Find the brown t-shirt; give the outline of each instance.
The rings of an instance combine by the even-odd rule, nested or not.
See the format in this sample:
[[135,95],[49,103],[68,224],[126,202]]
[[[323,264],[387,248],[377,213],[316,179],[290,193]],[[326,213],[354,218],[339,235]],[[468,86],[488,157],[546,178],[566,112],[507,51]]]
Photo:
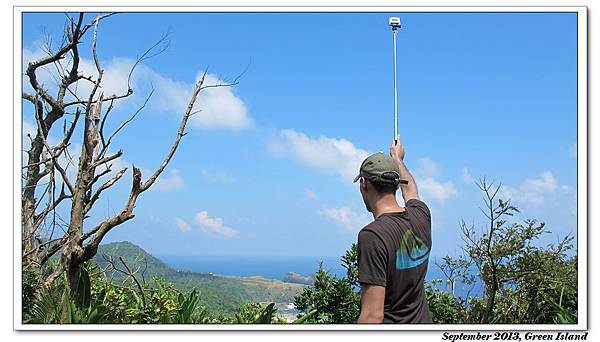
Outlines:
[[360,231],[358,237],[358,250],[359,280],[361,284],[385,286],[384,323],[432,323],[431,316],[427,303],[424,286],[424,281],[427,271],[429,254],[431,247],[431,219],[430,212],[426,204],[419,200],[413,199],[406,202],[406,210],[402,212],[384,213]]

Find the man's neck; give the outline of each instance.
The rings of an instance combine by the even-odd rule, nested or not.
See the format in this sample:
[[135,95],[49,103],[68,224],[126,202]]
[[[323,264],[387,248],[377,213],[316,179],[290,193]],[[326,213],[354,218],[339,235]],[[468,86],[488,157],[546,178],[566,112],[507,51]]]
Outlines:
[[377,218],[383,214],[393,212],[402,212],[406,210],[397,203],[396,197],[392,195],[387,195],[380,198],[373,206],[372,211],[374,218]]

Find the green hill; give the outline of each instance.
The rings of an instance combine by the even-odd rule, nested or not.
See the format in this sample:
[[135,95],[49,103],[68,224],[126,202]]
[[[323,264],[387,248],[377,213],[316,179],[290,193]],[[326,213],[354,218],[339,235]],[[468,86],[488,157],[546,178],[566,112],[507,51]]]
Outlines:
[[[150,281],[153,276],[161,277],[174,284],[175,288],[183,292],[189,292],[196,288],[200,293],[201,304],[205,306],[212,311],[230,313],[242,304],[249,302],[264,302],[291,303],[295,295],[302,291],[304,285],[288,283],[257,277],[246,277],[220,276],[207,273],[200,273],[181,270],[176,270],[131,242],[116,242],[100,246],[97,254],[94,259],[102,269],[106,267],[111,257],[118,267],[123,268],[119,258],[121,256],[129,268],[140,269],[140,273],[146,281]],[[113,280],[118,281],[122,280],[123,276],[115,273]]]
[[119,242],[100,245],[97,253],[94,258],[97,263],[104,268],[108,262],[105,257],[109,259],[112,258],[115,263],[122,268],[122,265],[118,258],[122,257],[125,262],[128,266],[135,267],[141,266],[145,277],[153,275],[161,277],[164,277],[176,271],[165,263],[148,253],[140,247],[128,241]]

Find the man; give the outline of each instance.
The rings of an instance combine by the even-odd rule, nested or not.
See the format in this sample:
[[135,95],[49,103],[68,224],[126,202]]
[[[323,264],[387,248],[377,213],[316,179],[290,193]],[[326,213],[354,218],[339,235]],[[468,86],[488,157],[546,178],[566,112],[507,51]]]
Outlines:
[[[374,221],[363,228],[358,234],[358,251],[359,279],[361,286],[361,309],[358,323],[432,323],[423,283],[427,271],[429,254],[431,247],[431,221],[429,208],[420,200],[415,182],[403,162],[405,152],[398,135],[390,147],[390,157],[380,152],[367,157],[361,165],[359,174],[353,182],[360,180],[360,191],[367,209],[374,217]],[[405,207],[401,207],[396,200],[396,191],[400,185]]]

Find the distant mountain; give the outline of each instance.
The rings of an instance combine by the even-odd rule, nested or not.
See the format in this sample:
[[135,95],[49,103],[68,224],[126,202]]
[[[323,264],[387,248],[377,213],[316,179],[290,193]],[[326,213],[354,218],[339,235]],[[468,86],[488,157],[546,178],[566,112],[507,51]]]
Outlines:
[[288,272],[282,279],[283,282],[290,283],[294,283],[307,285],[311,285],[315,281],[315,277],[311,275],[304,275],[293,272]]
[[[210,273],[200,273],[174,269],[165,263],[131,242],[124,241],[101,245],[94,259],[101,267],[105,268],[111,259],[118,267],[123,268],[119,256],[124,260],[128,267],[136,269],[140,266],[140,272],[146,281],[152,283],[152,276],[161,277],[170,282],[179,290],[183,292],[189,292],[196,288],[200,291],[201,304],[205,306],[210,310],[226,313],[230,313],[243,303],[252,302],[263,302],[292,303],[295,295],[301,292],[305,286],[300,284],[288,283],[277,280],[272,280],[261,277],[243,277],[214,275]],[[123,280],[122,276],[115,274],[114,281]]]
[[111,257],[118,267],[123,268],[123,266],[119,259],[121,256],[127,265],[136,267],[141,266],[141,271],[144,271],[144,277],[152,276],[152,275],[165,278],[176,271],[164,262],[153,256],[140,247],[128,241],[124,241],[100,245],[97,253],[94,258],[97,264],[104,268],[108,263]]

